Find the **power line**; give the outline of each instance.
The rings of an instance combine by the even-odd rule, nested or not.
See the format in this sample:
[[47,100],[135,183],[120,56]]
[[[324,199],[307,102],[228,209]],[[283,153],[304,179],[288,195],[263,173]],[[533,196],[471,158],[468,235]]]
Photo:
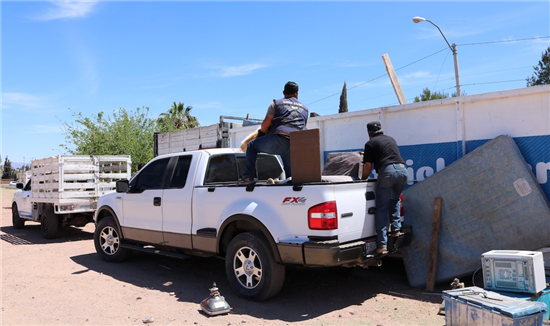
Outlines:
[[489,44],[500,43],[515,42],[531,40],[542,39],[546,39],[550,38],[550,36],[545,36],[541,37],[537,37],[520,39],[508,40],[498,41],[494,41],[475,43],[461,44],[457,44],[457,46],[463,46],[480,45]]
[[413,62],[401,67],[397,69],[394,70],[397,71],[414,64],[418,62],[428,58],[445,50],[451,50],[448,48],[444,48],[440,50],[427,56],[417,60]]
[[[443,48],[443,49],[424,57],[397,69],[394,70],[397,71],[411,65],[428,58],[445,50],[448,50],[448,48]],[[370,80],[369,81],[363,82],[352,87],[348,88],[348,90],[350,90],[358,87],[368,83],[386,76],[388,74],[383,74]],[[338,92],[325,97],[320,99],[306,104],[306,105],[310,105],[319,102],[337,95],[341,94],[342,93]]]
[[[550,39],[550,36],[543,36],[541,37],[536,37],[519,39],[498,41],[483,42],[477,43],[457,44],[457,46],[463,46],[480,45],[500,43],[515,42],[526,41],[530,40],[543,39]],[[412,62],[394,70],[394,71],[398,71],[419,62],[439,53],[446,50],[450,51],[451,50],[447,47],[444,48],[429,55]],[[368,81],[360,83],[352,87],[348,88],[348,91],[358,87],[386,76],[386,74],[383,74]],[[339,92],[327,96],[318,100],[305,104],[310,105],[327,99],[342,94]],[[510,82],[508,81],[499,81],[500,82],[477,83],[480,84],[488,84],[493,83]],[[464,84],[460,86],[467,86],[476,85],[475,83],[473,84]],[[520,81],[518,80],[510,80],[513,81]],[[455,88],[456,87],[450,87]]]

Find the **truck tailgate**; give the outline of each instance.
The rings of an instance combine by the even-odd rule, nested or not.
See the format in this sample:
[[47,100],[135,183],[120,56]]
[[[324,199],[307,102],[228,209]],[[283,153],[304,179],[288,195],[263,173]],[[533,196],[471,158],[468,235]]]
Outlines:
[[368,214],[369,207],[374,207],[374,196],[371,195],[367,201],[365,194],[370,191],[373,195],[375,183],[371,182],[366,183],[347,183],[334,185],[334,194],[337,202],[338,218],[338,239],[340,243],[346,242],[376,235],[374,224],[374,214]]

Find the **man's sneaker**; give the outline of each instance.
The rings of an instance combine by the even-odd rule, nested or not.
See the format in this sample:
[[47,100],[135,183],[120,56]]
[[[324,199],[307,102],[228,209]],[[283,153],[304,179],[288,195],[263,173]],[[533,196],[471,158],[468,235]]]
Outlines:
[[383,246],[376,248],[375,254],[387,254],[388,252],[387,247]]
[[405,233],[403,233],[398,230],[396,231],[392,231],[390,235],[392,236],[390,237],[398,237],[404,234]]
[[237,185],[244,186],[252,185],[256,183],[255,182],[254,178],[243,178],[238,181]]

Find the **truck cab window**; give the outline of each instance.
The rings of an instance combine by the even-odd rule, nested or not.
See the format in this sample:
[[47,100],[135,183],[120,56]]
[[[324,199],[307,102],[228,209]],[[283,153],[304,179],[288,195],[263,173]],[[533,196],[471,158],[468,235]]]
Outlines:
[[192,156],[186,155],[188,156],[180,156],[177,162],[172,176],[169,188],[184,188],[186,183],[187,178],[191,162]]
[[205,184],[213,183],[228,182],[237,182],[238,180],[237,165],[234,153],[228,155],[215,155],[211,157],[208,166],[205,180]]
[[256,165],[257,167],[258,180],[266,180],[270,178],[279,178],[283,170],[276,156],[269,155],[265,155],[259,154]]
[[170,158],[166,158],[164,159],[156,160],[141,170],[137,176],[132,182],[131,187],[133,192],[142,192],[148,189],[162,189],[164,176]]
[[[264,154],[260,153],[257,158],[256,166],[257,176],[258,180],[266,180],[270,178],[279,178],[283,171],[283,169],[280,164],[277,156]],[[242,174],[245,170],[245,155],[237,155],[237,162],[239,171],[239,175],[242,176]]]
[[29,179],[26,184],[24,188],[23,189],[24,191],[28,191],[31,190],[31,186],[32,182],[31,179]]

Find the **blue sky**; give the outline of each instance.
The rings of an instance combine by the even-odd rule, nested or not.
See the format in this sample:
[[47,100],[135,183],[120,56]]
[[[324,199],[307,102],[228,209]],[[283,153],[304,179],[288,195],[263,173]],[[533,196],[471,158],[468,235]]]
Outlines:
[[427,22],[413,24],[412,17],[421,16],[437,24],[449,42],[457,43],[461,88],[468,95],[526,87],[526,80],[550,43],[550,1],[491,1],[487,2],[469,1],[384,2],[364,1],[249,2],[131,1],[45,2],[2,1],[0,5],[1,19],[1,90],[2,94],[1,147],[2,162],[7,155],[13,163],[60,154],[64,137],[62,125],[74,121],[71,111],[91,116],[103,111],[108,116],[120,108],[131,110],[147,106],[153,118],[168,110],[174,101],[193,106],[192,114],[204,125],[218,123],[220,114],[263,119],[270,101],[282,96],[283,85],[291,79],[300,85],[299,99],[308,106],[310,111],[325,115],[337,113],[343,83],[347,84],[348,106],[350,111],[397,105],[398,101],[387,75],[382,55],[389,55],[406,98],[410,102],[426,88],[451,94],[455,91],[453,55],[437,28]]

